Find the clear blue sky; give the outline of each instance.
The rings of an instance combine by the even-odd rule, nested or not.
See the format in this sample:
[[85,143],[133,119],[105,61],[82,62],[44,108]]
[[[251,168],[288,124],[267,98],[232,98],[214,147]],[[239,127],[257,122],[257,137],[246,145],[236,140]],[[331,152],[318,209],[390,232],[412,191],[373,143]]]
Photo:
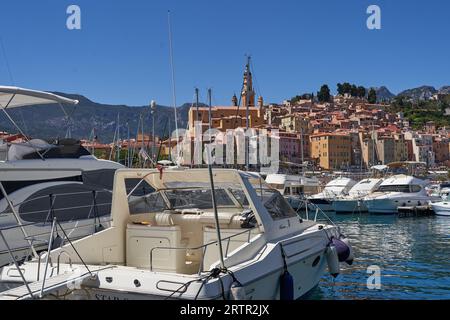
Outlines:
[[[232,94],[239,92],[246,53],[252,53],[258,93],[263,95],[266,101],[277,102],[299,93],[317,91],[321,84],[328,83],[334,92],[337,82],[347,81],[366,86],[387,85],[395,94],[404,89],[427,84],[435,86],[450,85],[450,2],[445,0],[410,1],[406,0],[349,0],[271,1],[255,0],[241,1],[181,0],[163,1],[131,0],[125,1],[93,0],[2,1],[0,16],[0,36],[3,40],[15,84],[22,87],[82,94],[98,102],[115,104],[144,105],[154,98],[159,104],[172,104],[168,42],[167,9],[172,12],[177,98],[178,103],[193,101],[194,86],[200,87],[203,101],[207,87],[213,87],[214,103],[228,105]],[[80,5],[82,12],[82,31],[70,31],[66,29],[66,7],[71,4]],[[382,29],[377,32],[366,29],[366,9],[371,4],[380,5],[382,12]],[[11,84],[3,55],[0,51],[0,84]]]

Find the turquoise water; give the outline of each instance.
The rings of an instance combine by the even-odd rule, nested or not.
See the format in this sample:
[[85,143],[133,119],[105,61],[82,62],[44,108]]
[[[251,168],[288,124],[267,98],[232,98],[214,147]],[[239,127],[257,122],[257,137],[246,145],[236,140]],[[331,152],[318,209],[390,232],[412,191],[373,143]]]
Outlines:
[[[325,275],[319,285],[312,293],[310,299],[406,299],[450,299],[450,217],[441,217],[399,218],[395,215],[389,216],[357,215],[336,215],[331,217],[336,224],[341,227],[341,231],[351,239],[356,258],[352,266],[343,265],[341,273],[335,280],[329,274]],[[369,290],[367,284],[368,277],[367,268],[372,265],[380,266],[381,273],[381,289]]]

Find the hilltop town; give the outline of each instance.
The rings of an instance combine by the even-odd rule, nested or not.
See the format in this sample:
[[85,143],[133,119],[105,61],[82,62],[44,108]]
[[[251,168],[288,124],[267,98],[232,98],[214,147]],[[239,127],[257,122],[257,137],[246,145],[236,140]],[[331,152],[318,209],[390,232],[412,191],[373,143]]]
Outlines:
[[[248,65],[244,73],[243,88],[239,101],[235,94],[232,98],[230,106],[212,106],[211,111],[211,128],[223,131],[247,126],[247,111],[248,113],[248,126],[258,130],[265,129],[270,131],[278,128],[280,139],[280,160],[287,163],[306,164],[316,169],[327,170],[363,170],[379,164],[387,164],[400,161],[412,161],[421,162],[430,167],[448,166],[450,164],[449,143],[450,131],[444,127],[438,128],[434,121],[429,121],[419,130],[413,128],[403,112],[392,112],[393,106],[390,102],[377,102],[376,91],[372,89],[368,91],[364,88],[348,84],[338,84],[338,95],[332,96],[328,87],[324,85],[317,94],[306,94],[278,104],[265,104],[262,96],[256,99],[251,72]],[[193,106],[189,112],[189,127],[193,130],[195,120],[201,121],[205,132],[209,127],[209,108]],[[448,95],[434,94],[427,99],[437,101],[448,99]]]
[[[262,96],[257,97],[253,85],[253,76],[248,63],[244,72],[240,96],[232,95],[229,106],[211,106],[211,122],[209,118],[210,108],[204,104],[181,107],[179,122],[187,123],[188,131],[193,140],[196,121],[201,121],[202,134],[210,128],[225,132],[232,129],[249,127],[257,131],[265,130],[270,135],[273,130],[278,130],[279,139],[280,161],[290,164],[300,164],[314,170],[328,170],[363,171],[373,166],[402,161],[422,162],[429,168],[449,167],[450,163],[450,131],[446,125],[450,117],[450,97],[449,86],[438,91],[431,87],[421,87],[414,91],[409,90],[395,97],[384,87],[368,89],[348,83],[337,83],[337,95],[332,95],[328,85],[323,85],[317,93],[299,95],[279,103],[265,103]],[[153,164],[155,159],[168,159],[176,143],[176,139],[168,139],[167,132],[156,131],[155,136],[140,129],[137,121],[138,133],[132,138],[128,127],[128,137],[124,139],[124,128],[108,120],[108,125],[117,126],[114,141],[110,143],[98,138],[93,127],[90,138],[80,140],[84,146],[99,157],[119,161],[129,166],[137,161],[141,164],[149,160]],[[159,106],[159,112],[151,117],[156,117],[157,127],[163,123],[170,129],[172,118],[168,107]],[[0,140],[4,143],[20,143],[27,139],[21,135],[0,132]],[[83,111],[91,110],[94,103],[84,98],[90,104]],[[114,106],[105,106],[104,109],[113,114]],[[142,119],[144,108],[127,108],[131,110],[139,110]],[[0,149],[0,158],[6,158],[5,149]],[[65,120],[54,117],[51,121],[56,122]],[[96,110],[103,110],[100,104]]]

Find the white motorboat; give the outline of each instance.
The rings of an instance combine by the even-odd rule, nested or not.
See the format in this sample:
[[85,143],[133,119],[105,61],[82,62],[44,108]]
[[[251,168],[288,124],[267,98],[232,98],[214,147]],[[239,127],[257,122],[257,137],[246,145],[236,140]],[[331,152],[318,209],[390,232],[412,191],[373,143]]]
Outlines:
[[268,174],[265,180],[268,185],[276,189],[283,195],[294,210],[297,210],[304,206],[304,198],[310,195],[315,194],[319,191],[319,182],[317,178],[313,177],[308,177],[299,175],[277,174]]
[[446,196],[448,197],[443,201],[434,202],[430,203],[431,206],[436,215],[443,216],[450,216],[450,196]]
[[323,191],[317,194],[308,197],[308,201],[315,207],[319,208],[323,211],[333,211],[332,202],[340,196],[347,195],[350,190],[357,182],[349,178],[344,177],[340,177],[329,182],[325,187]]
[[[84,225],[86,226],[70,232],[71,237],[75,239],[94,232],[96,223],[92,222],[98,219],[109,220],[114,172],[124,166],[116,162],[98,159],[87,151],[78,141],[71,139],[58,139],[50,143],[39,138],[21,143],[2,143],[4,160],[0,161],[0,228],[6,228],[5,235],[14,240],[9,242],[16,259],[21,259],[30,249],[31,241],[37,250],[46,246],[42,238],[48,238],[51,226],[51,219],[53,215],[59,216],[61,223],[67,228]],[[7,111],[13,108],[43,104],[60,105],[63,111],[67,114],[61,104],[76,105],[79,101],[44,92],[12,87],[0,87],[0,110],[16,125]],[[9,263],[11,259],[4,243],[0,240],[0,266]],[[18,224],[23,225],[23,229],[10,227]],[[11,202],[15,208],[9,207]],[[18,132],[23,131],[17,126]]]
[[429,183],[426,181],[412,176],[404,175],[395,175],[384,180],[376,191],[370,194],[364,198],[364,202],[368,209],[369,213],[378,214],[396,214],[398,207],[410,207],[427,205],[431,201],[437,201],[440,197],[429,195],[425,188]]
[[[116,172],[114,184],[111,227],[59,248],[18,266],[13,265],[2,268],[0,275],[0,283],[18,283],[22,276],[28,285],[0,293],[0,299],[29,299],[34,298],[63,299],[299,299],[316,286],[328,267],[332,274],[339,274],[339,261],[352,262],[351,248],[336,226],[300,219],[279,192],[267,186],[259,175],[230,169],[214,169],[210,176],[207,169],[187,169],[179,168],[162,171],[151,169],[121,169]],[[146,182],[156,191],[146,196],[130,197],[126,189],[126,180],[136,178]]]
[[379,178],[368,178],[360,181],[351,188],[348,195],[345,195],[334,200],[332,203],[333,210],[337,213],[346,213],[363,212],[367,212],[368,210],[363,200],[365,196],[366,196],[378,188],[381,183],[382,183],[383,179]]

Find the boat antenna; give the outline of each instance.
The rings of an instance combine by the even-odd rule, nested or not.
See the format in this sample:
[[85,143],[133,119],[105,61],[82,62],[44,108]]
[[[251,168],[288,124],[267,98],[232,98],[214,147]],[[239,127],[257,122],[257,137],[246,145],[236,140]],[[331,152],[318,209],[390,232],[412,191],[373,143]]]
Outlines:
[[[178,122],[177,117],[176,94],[175,75],[175,71],[173,59],[173,50],[172,37],[171,16],[170,18],[171,13],[169,9],[168,14],[168,20],[169,40],[170,62],[171,73],[172,87],[172,93],[175,123],[175,128],[177,140],[177,146],[179,142]],[[177,155],[176,163],[179,165],[179,155]]]

